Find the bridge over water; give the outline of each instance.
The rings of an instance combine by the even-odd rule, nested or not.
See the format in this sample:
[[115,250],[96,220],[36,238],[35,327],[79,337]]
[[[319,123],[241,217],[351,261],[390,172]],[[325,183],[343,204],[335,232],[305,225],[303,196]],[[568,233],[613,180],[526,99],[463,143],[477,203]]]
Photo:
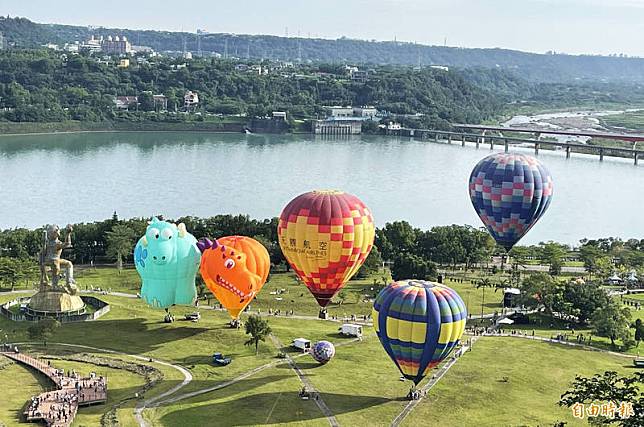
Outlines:
[[[513,145],[517,146],[532,147],[537,155],[541,147],[559,150],[565,150],[566,158],[570,158],[573,152],[594,154],[599,156],[599,160],[603,162],[604,156],[632,158],[636,166],[640,158],[644,158],[644,149],[637,149],[637,143],[644,142],[644,135],[630,134],[605,133],[584,131],[544,130],[540,129],[514,128],[495,126],[460,124],[455,124],[456,131],[445,131],[439,130],[402,128],[396,129],[387,129],[387,134],[422,139],[432,139],[436,141],[445,141],[449,143],[460,141],[463,146],[468,142],[475,144],[477,149],[482,145],[489,144],[491,150],[496,145],[504,145],[505,152],[509,152],[509,147]],[[593,145],[576,142],[568,142],[544,140],[540,139],[542,134],[577,136],[632,142],[633,148]],[[489,132],[512,132],[530,134],[535,138],[520,138],[512,136],[489,134]]]

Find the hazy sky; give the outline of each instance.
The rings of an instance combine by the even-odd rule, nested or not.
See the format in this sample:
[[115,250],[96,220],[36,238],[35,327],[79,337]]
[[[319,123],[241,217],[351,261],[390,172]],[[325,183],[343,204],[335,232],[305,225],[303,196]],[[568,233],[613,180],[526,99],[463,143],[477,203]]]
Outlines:
[[443,44],[446,38],[449,46],[476,47],[499,47],[538,52],[551,50],[570,53],[621,53],[644,56],[644,0],[323,0],[319,1],[289,0],[170,0],[101,1],[71,0],[0,0],[0,14],[27,17],[38,22],[61,23],[129,28],[196,31],[197,27],[212,32],[223,32],[285,35],[287,31],[290,36],[336,38],[342,36],[365,39],[414,41],[426,44]]

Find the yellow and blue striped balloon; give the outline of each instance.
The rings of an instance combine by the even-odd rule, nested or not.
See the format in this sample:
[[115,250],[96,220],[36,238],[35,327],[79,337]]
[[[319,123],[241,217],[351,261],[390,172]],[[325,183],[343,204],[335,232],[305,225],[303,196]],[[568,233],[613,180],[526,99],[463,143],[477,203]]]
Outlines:
[[426,376],[429,371],[447,357],[451,351],[458,343],[464,331],[467,315],[466,308],[460,296],[449,287],[428,281],[414,280],[406,280],[392,283],[381,291],[377,297],[373,309],[374,327],[385,351],[396,364],[403,376],[417,384]]

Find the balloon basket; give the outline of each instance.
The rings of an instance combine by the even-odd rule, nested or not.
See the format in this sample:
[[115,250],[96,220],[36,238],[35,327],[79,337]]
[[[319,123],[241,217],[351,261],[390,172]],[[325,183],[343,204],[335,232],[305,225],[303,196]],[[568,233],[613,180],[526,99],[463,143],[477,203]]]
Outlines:
[[318,317],[321,319],[326,320],[328,317],[328,313],[326,309],[320,309]]

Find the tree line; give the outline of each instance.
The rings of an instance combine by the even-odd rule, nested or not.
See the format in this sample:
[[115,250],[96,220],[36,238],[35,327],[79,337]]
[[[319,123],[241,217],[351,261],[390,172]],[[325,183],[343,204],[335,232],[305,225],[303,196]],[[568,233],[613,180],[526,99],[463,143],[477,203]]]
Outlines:
[[182,52],[185,42],[187,50],[197,53],[200,47],[207,54],[217,53],[240,58],[311,62],[381,64],[414,66],[434,64],[459,68],[480,67],[491,69],[511,70],[526,79],[537,82],[557,82],[600,81],[605,80],[639,82],[644,81],[644,59],[619,56],[594,56],[555,54],[536,54],[503,49],[475,49],[440,46],[427,46],[409,42],[385,41],[380,42],[342,38],[333,40],[305,37],[284,37],[265,35],[223,34],[202,34],[199,43],[195,33],[104,28],[91,28],[80,26],[35,23],[25,18],[0,17],[0,29],[11,46],[30,48],[39,47],[46,43],[64,44],[87,40],[93,35],[106,37],[110,35],[126,36],[133,44],[150,46],[157,51],[169,51]]

